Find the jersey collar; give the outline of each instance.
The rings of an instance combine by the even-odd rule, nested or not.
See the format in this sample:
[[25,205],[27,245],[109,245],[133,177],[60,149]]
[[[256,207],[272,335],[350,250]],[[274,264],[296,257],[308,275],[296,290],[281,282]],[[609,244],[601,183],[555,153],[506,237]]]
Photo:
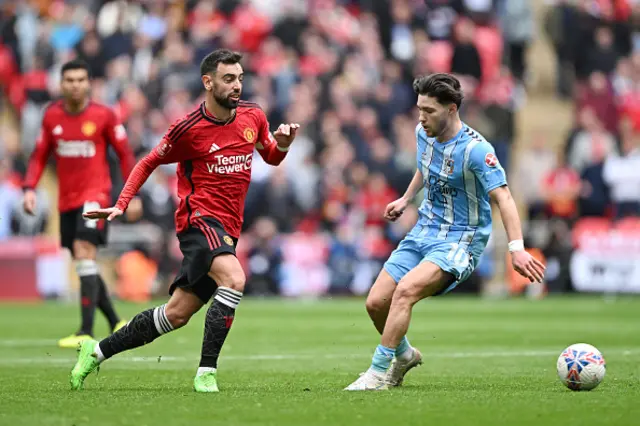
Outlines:
[[237,108],[231,120],[227,121],[228,120],[220,120],[213,116],[207,111],[205,106],[205,102],[202,102],[200,109],[201,115],[207,120],[217,125],[222,126],[229,124],[234,122],[237,115]]

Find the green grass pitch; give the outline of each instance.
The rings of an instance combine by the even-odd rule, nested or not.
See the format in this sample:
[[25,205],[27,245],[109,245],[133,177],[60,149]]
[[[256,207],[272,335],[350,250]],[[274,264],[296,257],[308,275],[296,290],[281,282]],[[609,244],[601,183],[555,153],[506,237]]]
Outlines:
[[[149,346],[119,356],[103,364],[98,376],[90,375],[82,392],[69,391],[68,377],[76,352],[55,347],[56,339],[72,331],[77,324],[77,306],[48,303],[39,305],[0,304],[0,425],[58,425],[63,426],[142,425],[398,425],[633,425],[640,419],[640,366],[639,298],[622,298],[608,302],[599,297],[560,297],[537,301],[516,300],[492,301],[453,296],[425,301],[416,306],[409,336],[413,344],[422,350],[426,364],[407,375],[404,387],[386,392],[347,393],[341,390],[367,368],[378,338],[365,313],[363,299],[311,302],[288,300],[243,300],[221,358],[219,368],[220,394],[203,395],[192,392],[192,381],[198,362],[204,315],[202,310],[185,328],[161,338]],[[556,377],[555,360],[567,345],[580,342],[592,343],[604,353],[608,370],[604,382],[592,392],[573,392],[563,387]],[[119,304],[120,311],[131,317],[145,306]],[[99,337],[107,331],[103,320],[99,316],[97,330]]]

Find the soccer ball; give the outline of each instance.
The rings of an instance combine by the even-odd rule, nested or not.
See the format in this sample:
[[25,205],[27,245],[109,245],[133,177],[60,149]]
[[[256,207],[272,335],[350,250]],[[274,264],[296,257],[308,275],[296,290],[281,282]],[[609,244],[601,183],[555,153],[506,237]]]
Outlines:
[[606,370],[606,364],[603,356],[599,350],[591,345],[583,343],[578,343],[570,346],[563,351],[557,361],[557,370],[560,380],[570,389],[575,391],[582,390],[591,390],[597,387],[604,378]]

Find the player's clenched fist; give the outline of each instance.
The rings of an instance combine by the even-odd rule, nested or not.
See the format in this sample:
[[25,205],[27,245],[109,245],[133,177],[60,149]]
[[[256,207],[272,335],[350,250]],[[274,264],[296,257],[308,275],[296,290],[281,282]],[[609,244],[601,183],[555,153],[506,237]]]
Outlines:
[[296,135],[297,130],[299,129],[300,125],[296,123],[291,123],[289,124],[281,124],[278,128],[274,133],[274,138],[276,139],[278,146],[285,148],[290,146],[294,139]]
[[394,221],[402,215],[408,204],[407,200],[403,198],[394,201],[388,204],[385,210],[384,214],[384,218],[391,221]]

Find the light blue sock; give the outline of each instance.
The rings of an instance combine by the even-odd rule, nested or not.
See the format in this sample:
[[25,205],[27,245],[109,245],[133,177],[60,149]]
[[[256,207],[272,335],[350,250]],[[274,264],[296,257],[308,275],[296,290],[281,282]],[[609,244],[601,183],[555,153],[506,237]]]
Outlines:
[[396,350],[392,348],[388,348],[382,345],[378,345],[374,353],[372,361],[371,367],[375,372],[383,373],[387,371],[395,355]]
[[405,352],[411,348],[410,342],[408,340],[406,336],[404,336],[396,349],[396,357],[398,357],[402,356]]

